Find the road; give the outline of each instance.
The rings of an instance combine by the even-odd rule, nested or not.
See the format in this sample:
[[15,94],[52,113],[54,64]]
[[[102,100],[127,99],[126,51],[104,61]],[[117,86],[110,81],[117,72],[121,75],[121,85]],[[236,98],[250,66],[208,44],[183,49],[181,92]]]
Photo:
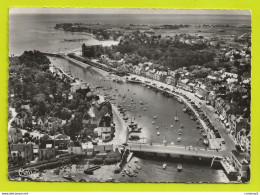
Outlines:
[[[211,106],[206,105],[205,101],[202,101],[198,98],[192,93],[181,89],[178,89],[178,91],[188,96],[191,100],[195,102],[195,103],[208,117],[213,126],[217,129],[218,129],[221,136],[225,141],[225,144],[222,144],[222,150],[227,151],[227,153],[232,152],[230,151],[235,150],[235,143],[233,139],[232,140],[231,135],[228,134],[224,125],[219,119],[218,115],[216,114],[214,108]],[[201,104],[198,103],[201,102]]]
[[204,157],[208,158],[219,157],[223,157],[224,153],[223,151],[218,151],[206,150],[203,148],[191,148],[183,146],[171,145],[163,146],[165,145],[159,144],[151,144],[153,145],[148,144],[128,143],[128,145],[127,146],[123,146],[127,149],[128,149],[133,152],[148,152],[164,154],[169,154],[178,155],[191,156]]

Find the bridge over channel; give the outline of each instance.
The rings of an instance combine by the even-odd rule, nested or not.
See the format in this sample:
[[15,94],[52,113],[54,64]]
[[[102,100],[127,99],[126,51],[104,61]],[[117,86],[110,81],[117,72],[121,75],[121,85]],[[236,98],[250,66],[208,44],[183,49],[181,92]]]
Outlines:
[[164,154],[168,154],[170,155],[195,157],[202,158],[212,158],[210,159],[217,158],[222,158],[224,154],[220,151],[210,150],[205,150],[204,148],[194,147],[190,147],[179,145],[169,145],[157,144],[137,143],[127,142],[127,144],[123,146],[121,146],[128,150],[131,152],[135,152]]

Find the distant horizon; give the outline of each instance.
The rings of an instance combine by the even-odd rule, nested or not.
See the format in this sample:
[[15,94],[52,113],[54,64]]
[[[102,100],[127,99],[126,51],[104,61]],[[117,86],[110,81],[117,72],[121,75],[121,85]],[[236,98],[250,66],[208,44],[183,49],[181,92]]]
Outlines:
[[235,15],[240,15],[251,16],[251,11],[249,10],[238,10],[230,9],[232,10],[210,9],[141,9],[119,8],[53,8],[55,7],[49,8],[41,8],[37,7],[33,8],[19,7],[13,7],[9,9],[9,13],[10,15],[21,14],[50,14],[55,15],[53,14],[59,15],[64,14],[69,15],[67,14],[78,15],[91,15],[95,14],[100,15],[134,15],[132,14],[141,15]]

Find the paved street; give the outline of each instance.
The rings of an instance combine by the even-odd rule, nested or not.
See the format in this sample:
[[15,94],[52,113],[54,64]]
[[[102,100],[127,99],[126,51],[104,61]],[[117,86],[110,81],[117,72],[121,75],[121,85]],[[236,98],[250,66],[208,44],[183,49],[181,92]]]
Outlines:
[[206,150],[202,148],[191,148],[182,146],[172,145],[166,145],[168,146],[161,145],[157,144],[159,145],[152,144],[154,145],[147,144],[129,143],[127,144],[129,145],[124,147],[130,150],[130,151],[143,152],[151,152],[155,153],[166,154],[181,155],[188,156],[207,157],[211,158],[216,157],[221,157],[223,156],[223,152],[218,151],[220,152],[210,150]]
[[[202,101],[193,94],[194,93],[189,92],[179,89],[180,92],[188,96],[191,100],[195,102],[195,103],[208,117],[213,126],[217,129],[218,129],[221,136],[225,141],[225,144],[222,144],[222,150],[227,152],[227,154],[233,150],[235,149],[235,145],[234,141],[229,134],[227,134],[224,124],[220,121],[217,114],[215,114],[215,111],[213,107],[205,104],[205,101]],[[202,103],[200,106],[199,102],[203,102]]]

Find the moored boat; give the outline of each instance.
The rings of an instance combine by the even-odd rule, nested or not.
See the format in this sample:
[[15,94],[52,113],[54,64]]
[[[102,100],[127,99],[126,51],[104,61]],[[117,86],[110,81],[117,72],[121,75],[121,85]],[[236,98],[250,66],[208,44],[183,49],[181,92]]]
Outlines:
[[209,143],[208,139],[204,139],[203,141],[204,145],[208,146],[209,144]]
[[70,174],[64,174],[63,177],[64,178],[68,180],[73,180],[73,177],[75,177]]
[[166,169],[167,164],[165,162],[162,167],[164,168],[162,169]]
[[180,173],[182,170],[182,165],[180,164],[177,165],[177,169]]

